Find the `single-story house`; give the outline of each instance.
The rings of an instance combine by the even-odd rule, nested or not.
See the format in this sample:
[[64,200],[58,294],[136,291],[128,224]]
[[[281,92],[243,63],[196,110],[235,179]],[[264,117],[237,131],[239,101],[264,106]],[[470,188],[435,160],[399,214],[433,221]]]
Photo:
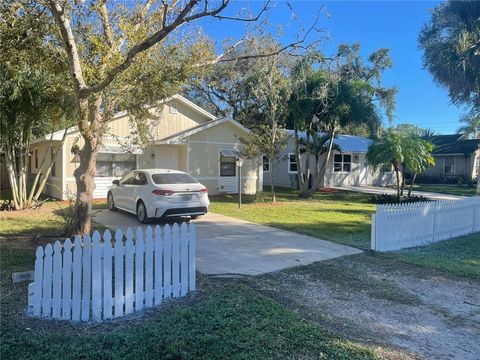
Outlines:
[[[236,165],[236,155],[241,145],[240,138],[248,138],[250,131],[232,118],[218,118],[180,95],[175,95],[152,109],[156,117],[149,124],[152,141],[148,146],[141,148],[132,146],[131,125],[127,112],[117,113],[107,125],[107,130],[103,138],[96,165],[94,198],[105,198],[113,180],[118,179],[131,170],[138,168],[162,168],[175,169],[188,172],[207,187],[210,194],[238,192],[238,169]],[[50,175],[45,191],[47,195],[59,199],[65,199],[76,191],[74,171],[78,166],[78,156],[72,152],[72,147],[82,146],[82,139],[76,126],[68,129],[67,137]],[[261,161],[244,161],[241,170],[241,188],[243,193],[255,194],[263,185]],[[31,145],[29,171],[31,177],[38,172],[43,157],[50,159],[51,154],[46,154],[52,133],[32,141]],[[53,133],[53,142],[60,145],[64,130]]]
[[462,177],[471,180],[477,176],[480,166],[480,139],[467,139],[464,135],[458,134],[453,134],[449,135],[437,135],[432,137],[431,141],[434,145],[434,149],[432,154],[436,162],[435,166],[428,169],[422,176],[425,177],[437,177],[446,179]]
[[[369,185],[380,186],[385,186],[395,184],[395,176],[391,165],[385,166],[374,172],[366,163],[366,155],[369,146],[373,140],[361,136],[343,135],[337,135],[333,142],[340,147],[341,152],[335,150],[326,168],[324,184],[319,184],[323,187],[342,186],[365,186]],[[297,166],[295,154],[295,140],[293,130],[287,130],[288,136],[288,142],[286,147],[280,152],[279,156],[274,165],[274,185],[279,186],[293,188],[298,188],[298,183]],[[268,186],[270,183],[269,171],[270,163],[265,156],[263,159],[263,176],[264,186]],[[307,154],[301,154],[302,167],[305,168]],[[311,160],[310,164],[315,164],[315,158],[311,155]],[[299,137],[304,137],[305,133],[299,133]],[[311,171],[315,172],[315,166]]]

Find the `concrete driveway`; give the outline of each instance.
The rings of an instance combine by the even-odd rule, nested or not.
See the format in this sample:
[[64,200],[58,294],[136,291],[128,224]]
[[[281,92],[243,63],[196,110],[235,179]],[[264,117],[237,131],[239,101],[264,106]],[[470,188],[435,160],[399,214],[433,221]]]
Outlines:
[[[256,275],[314,262],[363,252],[358,249],[311,237],[291,232],[257,224],[217,214],[210,213],[195,221],[197,228],[197,270],[204,274],[215,275]],[[112,212],[108,210],[97,210],[94,214],[94,221],[114,230],[118,228],[124,230],[130,227],[140,226],[135,216],[124,212]]]

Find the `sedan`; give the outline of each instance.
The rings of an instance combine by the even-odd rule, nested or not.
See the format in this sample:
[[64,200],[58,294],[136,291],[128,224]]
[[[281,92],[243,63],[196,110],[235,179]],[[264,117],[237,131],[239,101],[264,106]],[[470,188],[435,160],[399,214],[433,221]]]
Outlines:
[[108,208],[113,211],[120,209],[137,215],[138,220],[142,223],[147,223],[154,219],[165,219],[176,217],[188,217],[194,219],[207,213],[209,204],[208,189],[187,173],[175,170],[161,169],[139,169],[130,172],[120,179],[113,181],[113,185],[109,188],[107,196]]

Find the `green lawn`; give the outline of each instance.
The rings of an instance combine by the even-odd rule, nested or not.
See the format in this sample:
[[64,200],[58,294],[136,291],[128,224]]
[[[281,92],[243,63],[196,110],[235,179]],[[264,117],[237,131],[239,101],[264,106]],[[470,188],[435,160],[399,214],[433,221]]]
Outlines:
[[427,246],[408,249],[396,252],[386,253],[380,254],[380,256],[400,261],[405,263],[417,265],[438,270],[458,276],[480,279],[480,233],[441,242]]
[[367,201],[371,195],[351,192],[318,193],[311,199],[300,199],[294,190],[287,189],[278,189],[277,198],[277,203],[271,204],[268,193],[258,196],[242,196],[244,205],[239,209],[237,203],[237,196],[227,195],[212,197],[210,211],[258,223],[288,230],[303,234],[360,248],[368,249],[370,245],[370,235],[371,215],[375,210],[375,206]]
[[48,238],[56,228],[54,212],[58,204],[50,204],[42,209],[23,212],[3,212],[0,219],[2,235],[0,242],[1,317],[0,326],[0,359],[208,359],[302,359],[374,359],[379,358],[373,349],[344,339],[324,330],[317,324],[303,318],[274,300],[264,296],[252,287],[239,280],[226,282],[199,277],[199,290],[197,295],[166,303],[163,307],[149,310],[144,315],[97,324],[81,324],[35,319],[25,315],[28,282],[13,284],[11,280],[11,272],[33,270],[35,247],[55,239]]
[[474,196],[477,188],[463,185],[449,184],[413,184],[413,190],[432,192],[447,194],[463,196]]

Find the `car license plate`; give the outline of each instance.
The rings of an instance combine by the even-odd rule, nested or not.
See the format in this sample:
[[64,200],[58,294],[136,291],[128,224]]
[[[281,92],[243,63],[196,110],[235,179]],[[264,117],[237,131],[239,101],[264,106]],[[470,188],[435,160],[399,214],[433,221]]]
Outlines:
[[192,198],[192,196],[190,195],[182,195],[181,198],[182,201],[190,201]]

